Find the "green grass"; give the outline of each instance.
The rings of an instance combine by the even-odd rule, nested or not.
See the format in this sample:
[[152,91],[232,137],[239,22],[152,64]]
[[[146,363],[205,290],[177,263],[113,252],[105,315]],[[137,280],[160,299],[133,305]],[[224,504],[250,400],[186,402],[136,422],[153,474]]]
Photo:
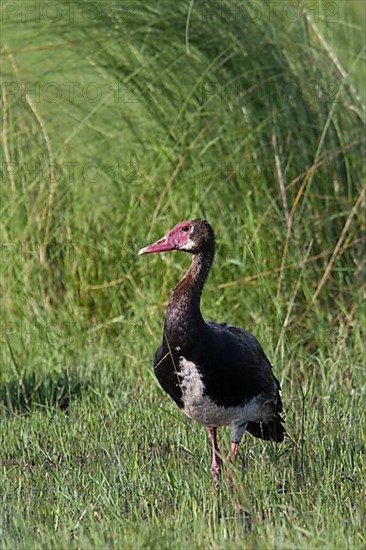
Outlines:
[[[56,22],[54,3],[36,2],[33,17],[28,2],[2,4],[2,208],[1,213],[2,363],[0,377],[0,445],[1,483],[0,548],[364,548],[366,519],[365,466],[366,417],[365,408],[364,207],[365,175],[364,2],[304,2],[306,13],[291,11],[296,2],[266,3],[258,0],[226,10],[227,3],[136,2],[115,12],[116,3],[103,2],[95,13],[85,11],[91,3],[73,4],[72,16],[63,5]],[[281,382],[289,437],[280,447],[246,436],[234,473],[235,487],[230,492],[224,477],[215,489],[209,475],[210,449],[205,429],[185,419],[158,386],[152,371],[152,357],[159,341],[169,292],[187,266],[188,257],[176,253],[137,259],[137,248],[157,238],[178,221],[196,216],[208,218],[217,232],[217,257],[203,296],[204,317],[244,325],[258,336]],[[223,453],[229,446],[229,432],[220,430]]]

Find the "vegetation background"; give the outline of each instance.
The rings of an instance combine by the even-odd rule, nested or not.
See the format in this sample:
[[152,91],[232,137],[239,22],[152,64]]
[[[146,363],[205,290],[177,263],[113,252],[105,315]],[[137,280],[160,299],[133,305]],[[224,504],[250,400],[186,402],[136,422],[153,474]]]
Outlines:
[[[0,384],[0,437],[1,477],[0,547],[12,548],[364,548],[366,543],[365,442],[364,288],[365,108],[365,4],[364,0],[242,1],[49,2],[6,1],[1,4],[2,190],[1,230],[2,254],[2,344]],[[224,479],[215,490],[209,475],[209,442],[204,430],[185,419],[156,384],[151,361],[159,341],[169,292],[188,265],[186,255],[170,254],[137,260],[136,251],[182,219],[205,216],[216,229],[218,248],[216,262],[205,290],[202,307],[206,317],[246,326],[258,336],[282,384],[289,438],[280,447],[246,437],[234,474],[236,487],[230,492]],[[221,430],[221,441],[228,445],[228,434]]]

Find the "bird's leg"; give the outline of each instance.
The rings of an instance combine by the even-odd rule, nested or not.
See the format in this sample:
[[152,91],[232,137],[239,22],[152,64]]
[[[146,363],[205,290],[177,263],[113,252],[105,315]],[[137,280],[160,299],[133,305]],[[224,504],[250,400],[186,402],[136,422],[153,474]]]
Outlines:
[[214,481],[218,481],[221,471],[222,460],[219,455],[219,450],[217,442],[217,427],[208,427],[212,446],[212,462],[210,470]]
[[239,443],[242,439],[248,424],[245,420],[244,422],[240,422],[236,423],[232,426],[231,437],[231,448],[229,453],[227,456],[227,460],[232,463],[234,463],[238,453]]
[[227,456],[227,460],[230,462],[234,462],[236,458],[237,457],[239,444],[236,442],[232,442],[231,444],[231,448]]
[[[231,448],[227,456],[227,459],[230,464],[234,463],[236,459],[238,452],[239,443],[235,442],[231,442]],[[234,486],[232,469],[229,467],[227,471],[227,478],[230,491],[231,490],[232,490]]]

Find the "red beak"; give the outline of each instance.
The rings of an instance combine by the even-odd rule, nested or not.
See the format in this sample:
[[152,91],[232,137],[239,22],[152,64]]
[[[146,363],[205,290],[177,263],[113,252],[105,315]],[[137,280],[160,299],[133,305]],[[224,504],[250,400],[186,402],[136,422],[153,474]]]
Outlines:
[[158,253],[173,250],[177,248],[177,244],[174,241],[172,236],[167,235],[155,242],[139,250],[139,255],[142,255],[150,253]]

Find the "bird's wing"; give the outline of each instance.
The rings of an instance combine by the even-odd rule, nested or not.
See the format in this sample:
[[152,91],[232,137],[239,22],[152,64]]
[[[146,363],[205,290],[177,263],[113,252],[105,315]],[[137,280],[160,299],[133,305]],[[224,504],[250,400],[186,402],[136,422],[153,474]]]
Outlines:
[[217,358],[224,357],[230,360],[226,364],[230,364],[230,369],[236,372],[235,376],[247,387],[256,381],[258,385],[258,391],[260,387],[269,388],[276,388],[278,407],[278,412],[282,411],[282,406],[280,394],[280,385],[273,373],[271,364],[255,336],[250,332],[236,326],[230,325],[226,323],[220,323],[213,321],[208,321],[207,324],[213,332],[213,336],[210,340],[215,351]]
[[235,341],[240,342],[243,355],[244,358],[249,352],[254,354],[255,358],[255,363],[264,371],[266,379],[271,378],[274,382],[276,389],[274,416],[272,420],[266,423],[262,422],[248,422],[246,429],[250,433],[257,438],[279,442],[283,441],[285,430],[283,425],[284,421],[281,415],[282,410],[281,389],[279,381],[274,375],[272,371],[272,367],[260,344],[253,334],[239,327],[222,323],[218,323],[210,320],[207,324],[215,330],[222,331],[229,333],[235,337]]
[[161,360],[163,356],[163,343],[162,341],[156,351],[154,359],[154,367],[156,367],[159,363]]
[[254,335],[250,332],[239,327],[235,326],[225,323],[220,323],[213,321],[208,321],[207,325],[219,333],[230,335],[230,341],[234,336],[234,341],[244,349],[249,351],[259,357],[263,356],[266,361],[271,366],[268,360],[265,355],[263,350],[259,342]]

